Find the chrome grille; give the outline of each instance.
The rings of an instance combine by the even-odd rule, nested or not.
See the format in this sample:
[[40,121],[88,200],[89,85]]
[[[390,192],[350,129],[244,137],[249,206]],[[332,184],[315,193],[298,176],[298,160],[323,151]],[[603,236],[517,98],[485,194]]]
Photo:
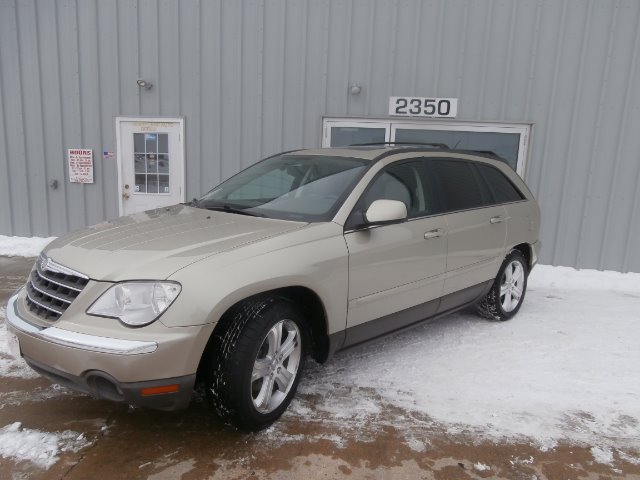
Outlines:
[[88,277],[56,263],[42,254],[38,259],[26,285],[26,302],[29,309],[42,319],[51,322],[56,321],[63,313],[88,283]]

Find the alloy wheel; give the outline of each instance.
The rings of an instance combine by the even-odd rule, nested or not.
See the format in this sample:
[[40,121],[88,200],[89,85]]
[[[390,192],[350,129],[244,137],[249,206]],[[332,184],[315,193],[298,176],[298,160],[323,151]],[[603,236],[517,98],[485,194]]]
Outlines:
[[251,394],[254,407],[261,413],[265,414],[273,411],[280,406],[285,399],[295,380],[300,362],[302,349],[300,331],[295,322],[286,319],[278,322],[268,331],[262,343],[255,360],[251,377]]

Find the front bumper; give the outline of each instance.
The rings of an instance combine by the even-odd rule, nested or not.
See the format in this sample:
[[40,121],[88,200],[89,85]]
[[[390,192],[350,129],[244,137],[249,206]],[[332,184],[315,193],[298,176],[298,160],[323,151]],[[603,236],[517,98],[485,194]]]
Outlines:
[[18,315],[16,305],[19,295],[15,295],[8,301],[6,315],[9,326],[23,334],[55,344],[95,352],[122,355],[132,355],[155,352],[159,345],[154,341],[143,341],[120,339],[85,334],[52,327],[43,328],[27,322]]
[[[191,399],[200,357],[211,332],[212,326],[169,328],[158,322],[142,329],[131,329],[124,327],[117,322],[77,315],[66,321],[60,320],[53,326],[41,327],[29,318],[30,313],[24,308],[24,295],[20,291],[7,302],[6,321],[9,331],[18,337],[20,353],[28,364],[35,370],[52,381],[99,398],[128,403],[163,410],[173,410],[186,407]],[[103,322],[100,326],[93,329],[103,335],[91,334],[88,325],[83,332],[77,332],[83,320]]]
[[[53,382],[71,389],[92,395],[97,398],[126,403],[158,410],[170,411],[185,408],[189,405],[191,399],[196,378],[196,374],[174,378],[140,382],[121,383],[105,372],[95,371],[88,372],[82,376],[75,376],[40,363],[28,357],[22,356],[28,365],[40,374]],[[167,393],[146,394],[141,392],[162,390],[166,386],[172,387],[173,392]]]

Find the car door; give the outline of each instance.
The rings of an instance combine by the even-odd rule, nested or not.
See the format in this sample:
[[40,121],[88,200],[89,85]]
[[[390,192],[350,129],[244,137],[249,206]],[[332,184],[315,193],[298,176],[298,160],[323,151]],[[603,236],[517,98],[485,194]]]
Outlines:
[[438,158],[427,160],[427,177],[430,182],[429,187],[437,192],[445,212],[448,231],[446,276],[443,289],[443,300],[439,310],[444,311],[472,300],[481,292],[484,285],[495,277],[502,260],[506,236],[506,212],[504,206],[495,204],[492,194],[485,182],[480,176],[472,162],[455,159]]
[[[425,318],[436,312],[438,300],[442,293],[444,275],[446,266],[447,228],[444,216],[432,217],[433,201],[423,185],[424,163],[421,159],[393,163],[384,168],[373,180],[357,204],[345,226],[345,238],[349,252],[349,282],[346,345],[354,344],[399,328]],[[372,202],[381,199],[399,200],[407,204],[408,220],[396,224],[368,227],[362,223],[362,215]]]

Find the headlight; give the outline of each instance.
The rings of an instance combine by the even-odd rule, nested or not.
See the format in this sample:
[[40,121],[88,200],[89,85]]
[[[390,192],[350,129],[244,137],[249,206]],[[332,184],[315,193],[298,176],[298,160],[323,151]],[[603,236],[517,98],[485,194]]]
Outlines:
[[130,326],[143,326],[155,321],[172,303],[181,291],[180,284],[172,282],[128,282],[115,284],[99,297],[87,311],[88,314],[115,318]]

